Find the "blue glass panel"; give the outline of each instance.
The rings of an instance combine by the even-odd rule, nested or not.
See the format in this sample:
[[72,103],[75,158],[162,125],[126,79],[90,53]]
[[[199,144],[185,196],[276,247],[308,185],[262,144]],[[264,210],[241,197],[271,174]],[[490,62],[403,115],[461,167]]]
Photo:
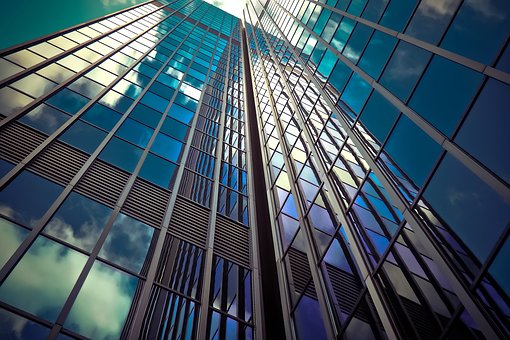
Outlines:
[[83,114],[80,119],[90,123],[107,131],[111,131],[111,130],[119,120],[121,116],[118,112],[100,104],[96,103]]
[[169,101],[159,96],[154,94],[151,92],[146,92],[146,93],[141,100],[141,104],[142,103],[160,112],[164,112],[166,108],[168,105]]
[[99,102],[121,113],[122,113],[126,112],[133,102],[133,100],[114,91],[110,91],[102,97]]
[[446,135],[450,135],[471,101],[483,77],[482,75],[458,64],[450,61],[441,57],[434,57],[419,84],[408,105],[415,110],[423,117]]
[[510,183],[510,160],[502,154],[503,149],[510,145],[510,136],[508,132],[508,126],[510,126],[510,116],[507,111],[510,106],[510,86],[495,80],[489,79],[484,88],[478,97],[456,138],[455,142],[481,161],[503,179]]
[[65,88],[60,91],[48,99],[46,102],[64,111],[73,115],[75,114],[88,103],[89,99],[70,90]]
[[352,0],[351,3],[346,11],[356,16],[359,16],[362,12],[367,2],[367,0]]
[[54,132],[68,120],[70,116],[45,104],[41,104],[23,116],[18,120],[46,134],[50,135]]
[[316,340],[327,339],[326,333],[321,315],[320,307],[318,301],[315,300],[305,295],[304,294],[294,312],[294,322],[299,339],[304,340]]
[[380,83],[403,101],[407,101],[411,91],[421,75],[431,55],[431,53],[420,48],[402,41],[400,41],[389,62],[381,78]]
[[62,191],[62,187],[54,183],[25,170],[20,173],[16,178],[0,191],[0,214],[26,225],[31,226],[35,225]]
[[51,329],[48,328],[3,309],[0,309],[0,339],[32,340],[33,339],[46,339],[49,335]]
[[442,148],[425,133],[420,129],[409,119],[406,116],[402,115],[386,144],[385,149],[391,157],[403,171],[417,186],[421,186],[435,163],[440,153]]
[[497,53],[507,38],[510,27],[510,3],[506,0],[488,0],[481,3],[474,1],[464,1],[461,7],[442,42],[441,47],[486,64],[492,63]]
[[110,208],[74,192],[72,192],[67,198],[44,228],[44,232],[56,237],[86,251],[91,251],[100,235],[112,211]]
[[167,134],[172,137],[184,142],[188,133],[188,126],[170,117],[167,117],[164,122],[161,128],[161,131]]
[[0,159],[0,178],[1,178],[13,168],[14,166],[13,164],[2,159]]
[[140,273],[146,257],[154,232],[153,228],[135,219],[120,213],[115,220],[99,254],[99,256],[110,261],[115,263],[136,273]]
[[459,237],[483,263],[506,227],[510,218],[510,206],[477,176],[471,172],[455,159],[447,154],[424,193],[425,199]]
[[116,166],[128,172],[132,172],[134,169],[143,151],[143,150],[135,146],[116,137],[113,137],[99,156],[99,158]]
[[189,110],[193,112],[195,112],[197,108],[198,103],[197,100],[192,99],[192,98],[181,93],[178,93],[175,99],[175,103],[179,104],[185,107]]
[[66,130],[64,134],[59,137],[59,141],[60,140],[69,144],[89,154],[91,154],[103,140],[106,136],[105,132],[94,127],[88,124],[78,120],[79,121],[74,122],[70,128]]
[[178,120],[186,124],[190,123],[193,117],[195,111],[191,111],[179,105],[172,105],[167,115]]
[[342,101],[346,103],[349,107],[356,115],[360,112],[369,96],[372,88],[369,84],[356,73],[354,73],[351,78],[349,82],[343,92],[340,98]]
[[324,261],[335,266],[336,267],[341,269],[347,272],[353,274],[349,264],[344,252],[338,240],[334,239],[330,247],[326,253],[324,257]]
[[370,0],[366,6],[365,9],[362,14],[362,17],[370,21],[374,22],[378,22],[385,8],[387,3],[390,0]]
[[182,143],[161,133],[159,133],[156,138],[151,148],[151,151],[174,162],[179,162],[182,148]]
[[340,92],[344,87],[348,80],[352,72],[349,67],[339,60],[335,66],[332,73],[330,78],[329,79],[329,83],[336,89]]
[[[22,228],[15,224],[7,220],[0,218],[0,235],[3,235],[0,239],[0,268],[2,268],[9,259],[12,256],[19,246],[22,243],[29,232],[27,229]],[[1,335],[1,329],[0,332]]]
[[340,24],[332,40],[331,41],[331,45],[337,49],[338,51],[342,51],[344,46],[348,39],[355,26],[355,21],[352,20],[348,18],[344,18]]
[[166,189],[170,187],[173,183],[174,174],[177,167],[176,165],[161,158],[151,153],[149,153],[146,158],[142,167],[139,174],[140,177],[162,187]]
[[435,0],[423,0],[418,7],[410,23],[405,32],[407,34],[414,37],[432,44],[437,44],[441,38],[457,8],[461,0],[442,0],[440,3]]
[[355,65],[357,63],[373,31],[373,29],[365,25],[361,24],[357,24],[353,32],[350,37],[346,46],[342,54],[352,61]]
[[124,273],[100,262],[96,261],[92,267],[78,295],[64,324],[65,327],[89,338],[96,339],[116,339],[120,338],[127,317],[131,306],[133,297],[139,280],[135,277]]
[[491,266],[489,268],[489,272],[498,283],[502,289],[506,292],[506,294],[510,295],[510,270],[508,270],[508,260],[510,257],[510,239],[507,239]]
[[132,118],[137,120],[153,128],[157,126],[160,120],[162,115],[161,113],[146,106],[141,104],[137,104],[131,112],[129,116]]
[[373,91],[361,115],[360,120],[367,129],[382,143],[386,138],[399,113],[398,109],[385,99],[382,95],[375,91]]
[[132,119],[126,119],[117,132],[116,135],[125,139],[142,148],[145,148],[151,137],[154,131],[154,130]]
[[402,31],[410,17],[415,6],[417,1],[415,0],[391,0],[384,13],[381,19],[380,24],[387,27],[397,31]]
[[51,322],[55,321],[85,264],[87,257],[58,243],[39,236],[0,287],[0,300]]
[[373,35],[359,62],[358,66],[364,70],[368,74],[372,77],[377,80],[382,72],[384,66],[397,42],[397,39],[379,31],[376,31]]
[[161,83],[157,81],[151,85],[150,90],[152,92],[168,100],[170,100],[172,97],[175,91],[167,86],[166,86]]

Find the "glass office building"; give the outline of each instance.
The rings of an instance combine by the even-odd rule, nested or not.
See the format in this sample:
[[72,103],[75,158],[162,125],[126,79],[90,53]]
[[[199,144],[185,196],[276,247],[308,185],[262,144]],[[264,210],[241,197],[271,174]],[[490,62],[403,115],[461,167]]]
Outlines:
[[321,0],[248,0],[242,19],[236,18],[200,0],[165,0],[148,2],[0,52],[0,338],[289,339],[494,339],[510,337],[510,168],[507,127],[510,92],[510,3],[505,0]]

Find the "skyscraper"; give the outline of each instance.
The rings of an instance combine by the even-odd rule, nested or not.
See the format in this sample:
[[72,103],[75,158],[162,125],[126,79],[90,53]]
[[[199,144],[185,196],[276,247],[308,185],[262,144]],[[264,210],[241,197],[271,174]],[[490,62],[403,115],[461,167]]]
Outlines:
[[509,141],[506,130],[510,77],[510,6],[503,0],[477,1],[327,0],[249,0],[241,20],[199,0],[153,1],[0,52],[0,338],[75,338],[268,339],[501,338],[510,337],[510,279],[506,258],[510,252],[510,164],[504,154]]

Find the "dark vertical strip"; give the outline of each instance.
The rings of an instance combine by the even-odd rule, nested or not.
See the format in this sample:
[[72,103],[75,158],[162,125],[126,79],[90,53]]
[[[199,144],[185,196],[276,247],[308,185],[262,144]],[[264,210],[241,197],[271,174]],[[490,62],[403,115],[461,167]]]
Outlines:
[[[275,302],[281,301],[279,288],[274,245],[274,241],[272,236],[271,225],[264,173],[264,169],[257,120],[251,74],[249,64],[243,64],[246,88],[245,98],[247,111],[246,116],[249,123],[249,134],[252,158],[253,188],[256,199],[255,201],[256,219],[254,226],[256,230],[258,238],[258,253],[260,261],[260,271],[261,275],[265,330],[266,334],[275,339],[286,339],[281,304]],[[250,60],[248,52],[248,47],[245,28],[242,28],[242,35],[243,53],[246,61]]]

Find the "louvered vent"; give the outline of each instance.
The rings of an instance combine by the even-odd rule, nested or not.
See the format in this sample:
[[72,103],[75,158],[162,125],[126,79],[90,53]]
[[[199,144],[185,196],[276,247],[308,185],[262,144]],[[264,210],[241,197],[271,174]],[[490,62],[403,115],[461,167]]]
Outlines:
[[125,202],[122,210],[143,222],[156,227],[160,227],[167,208],[168,203],[170,196],[170,192],[138,178],[137,178]]
[[76,191],[95,199],[111,207],[115,205],[129,177],[127,173],[108,164],[97,159],[82,178],[76,187]]
[[317,299],[317,297],[314,285],[313,280],[311,280],[311,273],[310,268],[308,263],[308,259],[306,254],[294,248],[290,248],[288,251],[288,257],[291,269],[292,274],[292,278],[295,290],[300,294],[304,292],[306,295],[312,298]]
[[216,222],[215,238],[214,243],[214,253],[224,258],[232,261],[247,268],[251,268],[250,263],[250,244],[249,229],[237,223],[222,216],[218,215]]
[[19,123],[14,122],[8,124],[4,129],[0,130],[0,157],[11,162],[18,163],[22,160],[37,147],[45,141],[46,136]]
[[56,141],[40,154],[36,158],[34,161],[29,164],[28,169],[33,171],[60,184],[64,185],[68,184],[81,168],[88,159],[87,155],[75,149],[60,142]]
[[184,198],[178,196],[176,200],[171,219],[169,229],[170,233],[184,240],[201,247],[205,247],[206,243],[209,219],[209,210]]

